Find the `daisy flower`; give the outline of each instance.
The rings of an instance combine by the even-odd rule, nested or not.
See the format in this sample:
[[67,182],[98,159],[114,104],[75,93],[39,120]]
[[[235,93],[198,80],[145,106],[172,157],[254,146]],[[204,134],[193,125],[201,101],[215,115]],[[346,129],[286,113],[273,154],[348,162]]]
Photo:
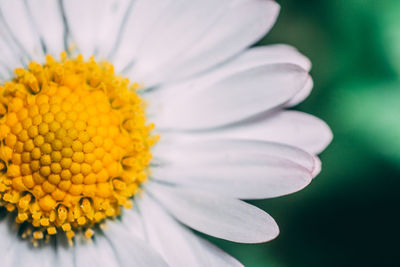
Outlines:
[[84,1],[16,0],[0,2],[0,207],[0,246],[2,266],[78,266],[241,266],[237,260],[195,234],[194,230],[222,239],[243,243],[256,243],[269,241],[278,235],[278,225],[266,212],[243,201],[276,197],[295,192],[306,186],[321,169],[317,156],[332,139],[330,129],[317,118],[300,112],[287,110],[302,101],[311,92],[310,61],[289,45],[278,45],[249,48],[270,30],[278,16],[279,5],[271,0],[90,0]]

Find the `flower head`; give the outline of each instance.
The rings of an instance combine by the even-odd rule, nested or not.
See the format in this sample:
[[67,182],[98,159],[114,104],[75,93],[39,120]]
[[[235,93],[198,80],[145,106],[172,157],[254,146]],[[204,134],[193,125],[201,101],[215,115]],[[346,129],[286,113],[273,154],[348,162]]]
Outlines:
[[[195,234],[190,229],[234,242],[257,243],[272,240],[280,232],[272,216],[242,200],[277,197],[298,191],[310,183],[321,169],[317,156],[330,142],[332,135],[325,123],[312,116],[287,109],[304,100],[311,91],[310,61],[293,48],[284,44],[249,48],[270,30],[279,12],[279,7],[273,0],[186,0],[54,1],[16,0],[0,2],[0,206],[0,236],[6,249],[0,250],[4,266],[26,266],[30,264],[62,266],[242,266],[237,260]],[[27,240],[19,240],[19,235],[33,241],[37,248],[32,248]]]
[[129,85],[129,80],[115,75],[112,65],[106,62],[99,64],[92,58],[85,63],[80,55],[75,59],[67,59],[64,52],[60,63],[49,55],[44,66],[34,62],[30,63],[28,69],[15,69],[16,76],[13,81],[6,83],[0,89],[0,99],[3,109],[0,134],[4,142],[0,149],[0,154],[2,173],[0,177],[0,196],[3,204],[10,212],[15,210],[17,214],[16,222],[20,224],[26,222],[33,227],[27,227],[24,235],[32,233],[33,239],[43,239],[44,235],[54,235],[60,230],[65,232],[71,241],[75,230],[84,229],[88,238],[93,234],[91,227],[108,217],[118,216],[122,206],[131,207],[131,197],[137,193],[140,185],[147,177],[148,166],[151,159],[150,147],[155,144],[156,138],[150,135],[153,125],[147,125],[143,102],[136,92],[137,87]]

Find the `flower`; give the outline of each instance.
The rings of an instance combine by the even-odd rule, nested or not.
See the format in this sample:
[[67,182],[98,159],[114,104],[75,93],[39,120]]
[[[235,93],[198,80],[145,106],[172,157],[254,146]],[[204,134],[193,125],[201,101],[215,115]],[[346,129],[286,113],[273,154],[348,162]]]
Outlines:
[[[194,233],[190,229],[223,239],[243,243],[256,243],[269,241],[278,235],[278,226],[269,214],[241,200],[269,198],[288,194],[304,188],[321,169],[317,156],[330,142],[332,135],[325,123],[314,117],[300,112],[285,110],[303,101],[311,91],[310,62],[291,46],[281,45],[248,48],[267,33],[274,23],[280,8],[273,0],[214,0],[58,1],[4,1],[0,6],[0,78],[3,82],[0,91],[0,136],[2,140],[0,150],[0,192],[3,218],[0,222],[1,249],[3,266],[241,266],[238,261]],[[32,241],[20,240],[18,236]]]

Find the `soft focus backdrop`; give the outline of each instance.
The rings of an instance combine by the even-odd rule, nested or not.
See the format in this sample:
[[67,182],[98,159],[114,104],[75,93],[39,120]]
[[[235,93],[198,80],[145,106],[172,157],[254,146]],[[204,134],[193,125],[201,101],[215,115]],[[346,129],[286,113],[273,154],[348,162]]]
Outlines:
[[295,194],[271,200],[255,201],[258,206],[268,211],[280,225],[281,233],[277,239],[267,244],[255,245],[242,245],[211,239],[232,254],[248,267],[269,266],[278,267],[305,266],[309,267],[368,266],[400,266],[399,252],[400,226],[399,218],[400,171],[400,0],[277,0],[281,5],[280,17],[272,32],[262,40],[259,44],[285,43],[293,45],[310,58],[313,64],[312,74],[315,84],[312,95],[297,108],[320,117],[330,125],[334,133],[334,141],[321,156],[323,164],[322,173],[304,190]]

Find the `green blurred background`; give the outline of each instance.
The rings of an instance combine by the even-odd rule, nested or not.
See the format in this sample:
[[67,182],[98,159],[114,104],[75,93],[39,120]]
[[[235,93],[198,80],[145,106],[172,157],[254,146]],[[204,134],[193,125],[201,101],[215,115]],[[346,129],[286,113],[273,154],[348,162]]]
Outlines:
[[323,164],[322,173],[304,190],[295,194],[275,199],[253,202],[274,216],[282,232],[277,239],[269,243],[258,245],[243,245],[212,239],[216,243],[249,267],[268,266],[286,267],[291,266],[323,267],[336,266],[400,266],[399,196],[400,178],[400,0],[277,0],[281,5],[281,13],[276,26],[259,44],[286,43],[295,46],[313,61],[312,74],[315,84],[312,94],[305,102],[295,108],[319,116],[330,125],[334,133],[334,141],[321,156]]

